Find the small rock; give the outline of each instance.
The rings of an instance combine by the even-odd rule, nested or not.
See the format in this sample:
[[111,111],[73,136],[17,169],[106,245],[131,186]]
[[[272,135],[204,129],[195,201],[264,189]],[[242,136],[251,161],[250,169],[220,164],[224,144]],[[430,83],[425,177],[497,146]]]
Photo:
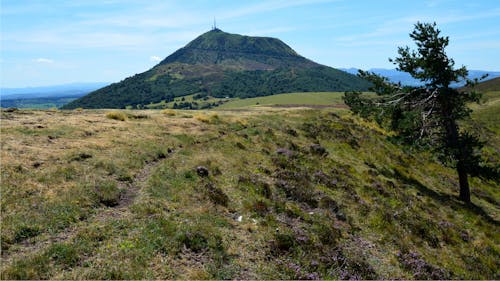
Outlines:
[[296,154],[294,152],[288,149],[284,148],[278,148],[276,151],[277,154],[279,155],[283,155],[288,157],[292,157]]
[[236,220],[239,222],[241,222],[243,217],[244,216],[238,216],[238,218]]
[[197,174],[201,177],[207,177],[209,175],[209,171],[208,168],[207,168],[203,166],[198,166],[196,169]]

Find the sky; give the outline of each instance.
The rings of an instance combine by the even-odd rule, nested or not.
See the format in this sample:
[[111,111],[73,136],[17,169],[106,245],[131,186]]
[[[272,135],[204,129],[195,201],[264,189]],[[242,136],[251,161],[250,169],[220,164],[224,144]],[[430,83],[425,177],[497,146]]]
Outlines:
[[446,53],[454,59],[457,65],[476,70],[500,71],[500,0],[473,0],[463,1],[441,0],[377,0],[279,0],[257,1],[135,0],[1,0],[0,87],[28,87],[53,85],[78,82],[117,82],[137,73],[144,72],[172,53],[211,28],[215,17],[218,27],[226,32],[246,35],[275,37],[282,40],[303,56],[319,63],[338,68],[395,68],[387,59],[396,57],[398,46],[415,46],[408,35],[416,22],[436,22],[443,35],[451,37]]

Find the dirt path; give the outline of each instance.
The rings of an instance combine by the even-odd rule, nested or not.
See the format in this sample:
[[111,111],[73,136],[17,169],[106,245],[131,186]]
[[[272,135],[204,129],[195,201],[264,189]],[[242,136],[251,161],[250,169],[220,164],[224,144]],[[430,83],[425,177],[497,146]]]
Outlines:
[[[135,176],[132,182],[128,183],[120,182],[118,184],[119,188],[124,191],[120,198],[118,204],[112,207],[103,207],[96,209],[94,214],[85,220],[70,226],[57,234],[51,235],[47,233],[38,236],[33,239],[29,239],[16,245],[7,251],[2,251],[1,260],[1,269],[6,268],[16,260],[28,256],[33,253],[39,252],[47,248],[52,244],[68,241],[75,237],[82,228],[87,225],[98,222],[104,222],[110,219],[117,220],[124,217],[131,212],[129,207],[133,204],[150,176],[159,165],[177,151],[172,151],[164,157],[147,163]],[[227,134],[221,134],[214,137],[193,144],[192,146],[204,145],[211,142],[224,138]],[[233,134],[246,129],[246,127],[241,129],[232,131]]]
[[6,268],[15,260],[19,258],[25,257],[31,253],[38,252],[48,247],[52,244],[67,241],[73,238],[83,226],[88,225],[94,222],[105,221],[110,218],[117,219],[123,218],[126,214],[130,212],[129,208],[135,201],[141,190],[156,167],[160,165],[170,154],[162,159],[156,159],[146,164],[135,176],[132,182],[128,183],[119,182],[119,188],[124,191],[117,205],[112,207],[104,207],[96,209],[94,215],[85,220],[73,225],[54,235],[46,234],[42,236],[38,236],[33,240],[26,240],[14,246],[12,250],[6,251],[2,251],[1,262],[2,260],[2,268]]

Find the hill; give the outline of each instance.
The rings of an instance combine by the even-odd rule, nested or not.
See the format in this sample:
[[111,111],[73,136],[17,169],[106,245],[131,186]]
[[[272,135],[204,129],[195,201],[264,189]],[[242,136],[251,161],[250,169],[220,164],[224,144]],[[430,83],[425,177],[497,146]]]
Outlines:
[[[499,239],[499,199],[498,181],[471,179],[473,205],[467,206],[457,199],[457,177],[454,170],[446,168],[431,154],[424,151],[413,151],[390,140],[390,134],[374,124],[350,115],[347,111],[331,108],[309,110],[293,108],[252,107],[234,110],[204,111],[158,110],[106,110],[40,111],[23,110],[1,113],[1,239],[2,261],[0,265],[1,279],[347,279],[499,279],[500,258]],[[490,159],[498,161],[499,141],[490,141],[486,146]],[[470,125],[477,129],[489,131],[489,119],[477,119]],[[498,117],[498,108],[489,114]]]
[[474,90],[485,93],[486,92],[496,92],[500,91],[500,77],[495,78],[491,79],[478,83],[474,88]]
[[301,56],[286,44],[275,38],[243,36],[224,32],[217,28],[201,35],[166,58],[152,69],[108,86],[91,93],[64,106],[64,109],[81,108],[125,108],[126,106],[139,107],[153,103],[170,102],[176,97],[191,95],[208,96],[219,98],[230,97],[244,98],[292,92],[344,91],[349,90],[366,90],[369,85],[365,80],[339,70],[318,64]]
[[304,93],[292,93],[278,94],[270,96],[259,97],[243,99],[233,99],[217,107],[216,110],[246,108],[254,106],[263,106],[288,107],[301,107],[299,106],[316,108],[331,107],[340,108],[345,107],[342,98],[344,94],[343,92],[308,92]]

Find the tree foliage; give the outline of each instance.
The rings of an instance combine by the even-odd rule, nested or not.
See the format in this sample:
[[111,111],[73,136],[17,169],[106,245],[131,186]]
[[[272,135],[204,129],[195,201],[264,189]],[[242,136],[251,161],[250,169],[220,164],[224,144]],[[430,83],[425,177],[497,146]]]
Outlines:
[[[372,89],[378,97],[367,97],[359,92],[350,92],[345,94],[344,100],[354,113],[366,118],[370,118],[395,131],[400,140],[413,145],[425,146],[433,149],[439,156],[442,162],[457,169],[460,185],[460,199],[466,202],[470,202],[470,193],[467,176],[498,177],[498,170],[487,167],[482,162],[480,152],[483,145],[479,138],[471,133],[459,128],[458,121],[470,117],[471,110],[467,107],[467,103],[480,101],[480,94],[471,90],[478,80],[467,80],[468,70],[463,66],[455,70],[455,61],[448,57],[445,50],[449,43],[449,38],[441,36],[440,32],[435,23],[416,23],[414,31],[409,35],[416,43],[417,49],[413,50],[408,47],[398,47],[399,56],[390,60],[397,66],[397,70],[408,72],[413,77],[423,82],[424,86],[414,87],[408,87],[389,82],[388,79],[369,72],[360,71],[359,76],[372,82]],[[467,81],[469,91],[460,91],[450,86],[453,82]]]

